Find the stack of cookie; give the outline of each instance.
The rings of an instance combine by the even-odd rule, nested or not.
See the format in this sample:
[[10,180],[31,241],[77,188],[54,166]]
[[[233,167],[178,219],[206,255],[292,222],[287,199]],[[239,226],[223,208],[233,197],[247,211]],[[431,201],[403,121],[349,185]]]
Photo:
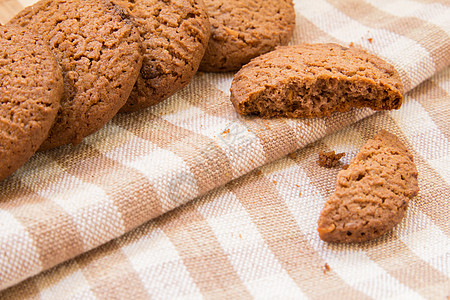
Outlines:
[[45,150],[68,144],[78,144],[85,137],[97,131],[118,112],[130,112],[143,109],[163,101],[189,83],[200,66],[203,70],[219,72],[237,70],[252,58],[288,42],[293,32],[295,15],[292,1],[223,1],[206,0],[206,5],[200,0],[42,0],[34,5],[26,8],[13,18],[8,25],[1,27],[2,55],[0,69],[0,89],[3,139],[0,152],[3,164],[0,174],[0,180],[8,176],[24,163],[37,150]]

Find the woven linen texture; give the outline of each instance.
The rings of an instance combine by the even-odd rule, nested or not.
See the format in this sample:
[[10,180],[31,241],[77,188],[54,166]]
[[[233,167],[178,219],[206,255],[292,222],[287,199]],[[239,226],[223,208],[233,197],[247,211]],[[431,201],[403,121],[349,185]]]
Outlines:
[[[450,192],[449,155],[450,67],[409,93],[404,108],[398,111],[376,114],[336,132],[300,150],[251,172],[139,227],[121,237],[4,291],[0,298],[28,299],[33,298],[51,299],[58,298],[85,299],[195,299],[200,298],[215,299],[445,299],[450,293],[449,261],[450,251]],[[326,199],[334,190],[337,172],[355,156],[361,146],[382,128],[399,136],[414,156],[418,168],[420,192],[410,203],[405,219],[389,233],[374,241],[348,245],[328,244],[320,240],[317,233],[317,219]],[[332,169],[318,167],[318,150],[327,151],[334,150],[346,153],[340,165]]]
[[[160,105],[140,113],[119,115],[99,132],[87,138],[77,147],[65,147],[37,154],[22,168],[0,184],[0,290],[119,237],[154,218],[163,216],[128,235],[47,272],[5,292],[28,292],[32,295],[55,297],[60,292],[108,298],[108,293],[132,292],[136,295],[162,297],[200,295],[213,297],[227,295],[263,297],[277,292],[312,297],[347,291],[345,295],[377,297],[407,295],[433,296],[432,291],[448,291],[448,200],[449,196],[448,105],[448,72],[436,73],[450,64],[450,8],[446,1],[296,1],[297,25],[292,42],[334,42],[362,47],[392,63],[398,69],[409,95],[400,111],[377,115],[362,122],[357,122],[373,114],[371,110],[363,109],[319,119],[287,119],[265,120],[238,117],[228,99],[232,74],[198,74],[190,85]],[[299,162],[299,173],[283,164],[266,165],[276,159],[291,162],[285,155],[316,141],[323,147],[330,138],[320,139],[342,128],[332,144],[336,150],[355,151],[378,129],[391,129],[418,150],[421,179],[427,171],[429,182],[421,181],[422,215],[412,218],[416,227],[404,229],[409,240],[389,248],[384,239],[358,248],[323,245],[318,241],[313,224],[328,193],[333,191],[335,173],[327,173],[312,162],[313,149]],[[5,22],[22,7],[30,2],[1,1],[0,22]],[[224,242],[221,236],[249,226],[241,253],[234,248],[233,240]],[[195,208],[203,199],[168,214],[163,214],[215,189],[205,197],[215,204],[202,212]],[[312,262],[326,262],[333,271],[333,279],[320,287],[323,274],[312,268]],[[414,263],[437,271],[424,279],[401,266],[415,270]],[[254,169],[264,165],[268,169],[261,182],[248,181]],[[306,181],[299,180],[297,190],[275,185],[298,180],[302,173]],[[279,180],[270,178],[273,167],[288,172]],[[144,253],[139,250],[123,250],[127,243],[143,245]],[[246,174],[235,187],[225,184]],[[422,228],[437,228],[435,235],[430,235]],[[402,250],[408,250],[412,256],[405,262]],[[364,267],[362,274],[353,272],[360,264]],[[394,290],[399,283],[405,288],[396,294]],[[377,260],[361,250],[368,248]],[[228,196],[215,195],[224,188]],[[146,251],[157,251],[144,260]],[[409,275],[412,282],[397,277]],[[268,285],[264,278],[280,284]],[[386,294],[374,295],[382,287]],[[434,78],[413,89],[434,74]],[[211,224],[217,214],[219,224]],[[415,213],[412,205],[409,214]]]

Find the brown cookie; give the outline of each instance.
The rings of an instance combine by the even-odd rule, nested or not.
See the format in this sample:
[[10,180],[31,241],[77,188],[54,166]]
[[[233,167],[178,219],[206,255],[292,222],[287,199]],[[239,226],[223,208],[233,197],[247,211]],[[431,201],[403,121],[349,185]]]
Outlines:
[[61,70],[47,44],[42,41],[40,37],[22,28],[10,25],[12,26],[0,26],[0,163],[0,180],[5,178],[25,163],[35,152],[46,138],[59,109],[59,104],[63,91],[63,82]]
[[70,143],[77,144],[86,136],[95,132],[114,116],[125,103],[137,78],[142,63],[141,38],[128,13],[123,9],[106,0],[43,0],[21,12],[10,22],[39,33],[48,43],[62,68],[64,81],[64,92],[57,118],[48,138],[39,149],[43,150]]
[[126,104],[122,107],[121,112],[127,112],[139,110],[159,103],[187,85],[191,80],[197,70],[206,48],[210,34],[210,24],[202,0],[115,0],[116,4],[129,9],[136,25],[143,39],[144,57],[143,64],[137,81]]
[[318,223],[319,236],[323,240],[329,242],[360,242],[375,239],[390,230],[401,221],[404,216],[409,200],[417,194],[419,190],[417,178],[418,173],[411,154],[396,136],[383,130],[361,148],[357,156],[353,158],[348,168],[339,172],[337,178],[336,190],[326,203],[321,213]]
[[323,166],[321,167],[331,168],[336,167],[339,163],[340,159],[345,156],[345,153],[337,153],[336,155],[335,151],[324,152],[321,150],[319,150],[318,155],[318,162],[317,160],[318,165]]
[[292,0],[204,0],[209,15],[212,28],[211,37],[206,52],[200,65],[200,71],[218,72],[237,71],[243,65],[249,62],[253,58],[262,54],[273,50],[277,46],[286,45],[291,39],[295,24],[295,12]]
[[231,100],[238,112],[243,115],[255,115],[267,118],[280,116],[291,117],[318,117],[327,116],[336,111],[343,112],[347,111],[354,107],[369,107],[375,110],[397,109],[401,106],[403,97],[403,86],[400,78],[394,67],[381,59],[360,49],[343,47],[336,44],[301,44],[301,45],[281,47],[274,51],[254,59],[240,70],[234,77],[231,88]]

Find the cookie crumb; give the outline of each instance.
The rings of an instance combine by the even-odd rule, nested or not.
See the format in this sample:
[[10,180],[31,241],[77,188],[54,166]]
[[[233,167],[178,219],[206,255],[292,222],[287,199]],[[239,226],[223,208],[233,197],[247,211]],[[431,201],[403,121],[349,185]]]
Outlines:
[[373,39],[372,38],[368,38],[369,43],[372,43],[373,41]]
[[331,270],[330,266],[329,266],[326,262],[323,269],[323,273],[325,274]]
[[344,170],[348,169],[349,165],[350,164],[346,164],[342,166],[343,171]]
[[290,153],[289,152],[288,157],[294,160],[297,158],[297,153],[295,152],[291,152],[293,153]]
[[335,151],[326,152],[326,153],[321,150],[319,150],[319,154],[318,152],[319,157],[317,162],[320,166],[330,168],[336,167],[342,157],[345,156],[345,153],[340,153],[336,154]]
[[354,45],[354,43],[352,42],[350,42],[349,47],[353,47]]

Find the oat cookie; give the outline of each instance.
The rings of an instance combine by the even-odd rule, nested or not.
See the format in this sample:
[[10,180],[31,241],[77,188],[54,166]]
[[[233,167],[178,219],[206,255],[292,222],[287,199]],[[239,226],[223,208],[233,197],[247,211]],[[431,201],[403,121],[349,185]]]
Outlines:
[[114,116],[125,103],[135,83],[142,63],[141,38],[131,19],[130,15],[123,9],[113,4],[108,0],[43,0],[21,12],[10,22],[39,33],[48,43],[62,68],[64,81],[64,93],[56,121],[50,132],[48,139],[41,145],[41,150],[47,149],[70,143],[77,144],[86,136],[95,132]]
[[143,39],[144,59],[140,74],[128,100],[120,112],[127,112],[139,110],[156,104],[164,100],[188,84],[197,70],[206,48],[210,34],[210,23],[202,0],[115,0],[114,3],[129,9],[136,25]]
[[25,163],[35,152],[46,138],[56,116],[63,91],[63,82],[61,70],[47,44],[42,41],[40,37],[22,28],[14,26],[0,26],[0,146],[0,180],[5,178]]
[[390,230],[401,221],[404,216],[409,200],[417,194],[419,190],[417,178],[418,174],[412,155],[396,136],[383,130],[365,144],[360,150],[356,157],[352,159],[348,169],[338,172],[336,190],[326,203],[321,213],[318,223],[318,231],[321,239],[328,242],[360,242],[375,239]]
[[281,116],[288,117],[320,117],[327,116],[334,112],[345,112],[354,107],[369,107],[375,110],[397,109],[401,106],[403,97],[403,86],[400,78],[394,67],[381,59],[360,49],[343,47],[336,44],[300,44],[302,45],[280,47],[276,50],[256,58],[242,68],[234,77],[231,88],[231,100],[238,112],[243,115],[255,115],[268,118]]
[[204,0],[209,15],[212,28],[212,34],[204,57],[200,65],[200,71],[218,72],[237,71],[243,65],[249,62],[253,58],[264,53],[271,51],[277,46],[286,45],[291,39],[295,24],[295,12],[292,0]]

